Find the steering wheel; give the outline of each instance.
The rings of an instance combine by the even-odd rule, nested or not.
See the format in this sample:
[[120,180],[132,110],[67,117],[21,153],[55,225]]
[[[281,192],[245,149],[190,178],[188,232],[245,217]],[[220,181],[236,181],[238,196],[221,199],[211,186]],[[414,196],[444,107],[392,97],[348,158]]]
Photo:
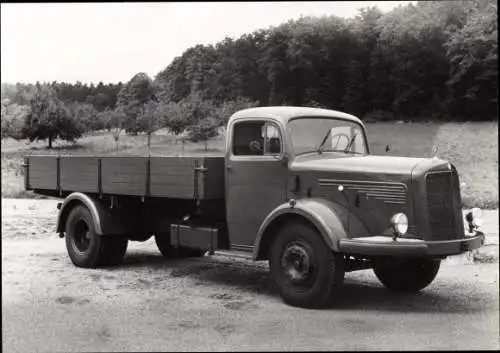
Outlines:
[[262,149],[261,145],[259,141],[254,140],[249,143],[249,147],[252,152],[257,152],[262,153]]
[[337,137],[337,141],[334,147],[333,144],[332,142],[332,149],[336,149],[341,139],[341,138],[345,137],[346,139],[346,147],[350,140],[349,136],[345,133],[341,132],[336,134],[331,137],[332,141],[333,141],[334,138]]

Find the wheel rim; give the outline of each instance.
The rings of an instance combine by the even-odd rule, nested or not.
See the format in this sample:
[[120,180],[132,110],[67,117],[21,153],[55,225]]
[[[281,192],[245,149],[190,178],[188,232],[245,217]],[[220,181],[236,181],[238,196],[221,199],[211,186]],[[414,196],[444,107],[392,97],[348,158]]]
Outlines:
[[74,245],[78,251],[83,252],[85,252],[90,246],[90,230],[87,224],[84,220],[80,220],[76,223],[74,231],[73,240]]
[[281,261],[281,266],[284,277],[289,284],[297,289],[306,289],[311,287],[314,282],[316,271],[312,249],[307,244],[300,242],[290,242],[285,248],[282,254]]

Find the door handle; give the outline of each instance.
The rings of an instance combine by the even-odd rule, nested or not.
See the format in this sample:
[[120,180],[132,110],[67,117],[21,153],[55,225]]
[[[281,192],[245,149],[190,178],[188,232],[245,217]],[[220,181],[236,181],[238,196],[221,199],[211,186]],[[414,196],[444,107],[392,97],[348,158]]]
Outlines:
[[228,164],[227,163],[226,168],[227,170],[231,170],[232,168],[232,166]]

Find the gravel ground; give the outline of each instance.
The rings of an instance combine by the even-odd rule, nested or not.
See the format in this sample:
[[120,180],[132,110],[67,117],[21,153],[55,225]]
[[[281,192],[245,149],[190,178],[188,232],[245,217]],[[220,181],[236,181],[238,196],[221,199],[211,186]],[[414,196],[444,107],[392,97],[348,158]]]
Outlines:
[[474,263],[472,254],[445,261],[436,279],[426,290],[414,295],[395,294],[382,287],[370,270],[347,274],[345,284],[334,307],[321,310],[308,310],[290,307],[283,303],[271,284],[267,264],[219,256],[196,259],[166,260],[161,256],[152,240],[142,243],[131,243],[123,264],[117,267],[91,270],[74,267],[67,256],[64,243],[54,232],[57,213],[54,200],[18,200],[2,199],[2,323],[3,348],[5,352],[86,351],[143,351],[308,350],[436,350],[499,349],[498,213],[485,213],[485,230],[488,234],[486,250],[494,257]]

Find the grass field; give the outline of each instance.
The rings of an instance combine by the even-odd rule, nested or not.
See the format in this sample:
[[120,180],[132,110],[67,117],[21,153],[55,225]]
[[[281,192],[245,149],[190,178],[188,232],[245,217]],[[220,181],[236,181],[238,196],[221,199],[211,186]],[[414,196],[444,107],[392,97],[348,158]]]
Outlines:
[[[378,123],[366,124],[371,154],[416,157],[434,157],[433,146],[437,147],[437,157],[450,161],[459,169],[461,181],[466,184],[462,191],[464,207],[498,208],[498,122],[473,123]],[[56,140],[53,150],[47,150],[45,141],[29,144],[25,141],[2,140],[1,151],[2,173],[2,197],[35,197],[32,193],[23,190],[23,177],[21,169],[22,156],[26,154],[57,154],[140,155],[148,155],[146,144],[147,139],[145,135],[131,136],[121,135],[117,150],[113,137],[104,131],[80,139],[75,145]],[[205,151],[204,143],[184,143],[176,142],[175,138],[161,131],[151,137],[151,155],[187,155],[192,154],[221,155],[224,149],[224,137],[220,136],[208,142],[208,151]],[[386,144],[390,146],[390,152],[385,152]]]
[[456,166],[459,172],[460,180],[466,184],[462,191],[463,207],[498,208],[498,122],[463,123],[447,123],[443,124],[433,123],[404,124],[384,123],[367,124],[367,131],[371,154],[385,154],[385,145],[390,144],[390,155],[414,157],[434,157],[433,146],[437,146],[437,154],[439,158],[447,160]]

